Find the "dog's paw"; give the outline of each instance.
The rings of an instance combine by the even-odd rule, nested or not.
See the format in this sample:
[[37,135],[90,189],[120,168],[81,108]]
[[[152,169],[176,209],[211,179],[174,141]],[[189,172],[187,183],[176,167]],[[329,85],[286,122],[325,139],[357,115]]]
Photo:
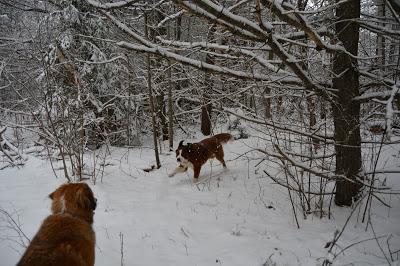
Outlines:
[[176,174],[172,172],[173,173],[168,173],[168,177],[172,177]]

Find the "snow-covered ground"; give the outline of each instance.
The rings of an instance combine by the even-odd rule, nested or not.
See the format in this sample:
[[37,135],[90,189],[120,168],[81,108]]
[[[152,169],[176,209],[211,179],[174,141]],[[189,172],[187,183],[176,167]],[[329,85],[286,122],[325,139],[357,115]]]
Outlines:
[[[324,247],[333,237],[334,231],[342,228],[351,210],[347,208],[332,207],[333,217],[320,219],[311,215],[305,220],[299,215],[301,228],[297,229],[286,189],[273,184],[271,180],[263,174],[262,167],[253,167],[258,161],[250,161],[245,157],[238,157],[255,139],[239,140],[225,146],[228,170],[224,171],[217,160],[202,167],[199,185],[192,184],[192,171],[168,179],[167,174],[176,165],[174,153],[162,153],[161,158],[162,168],[148,173],[141,171],[155,161],[152,149],[129,149],[113,148],[112,154],[106,161],[112,165],[106,166],[103,181],[91,186],[98,200],[98,207],[95,214],[94,229],[96,233],[96,265],[121,265],[121,259],[125,265],[278,265],[320,265],[328,255]],[[47,195],[66,179],[60,178],[56,179],[48,162],[31,156],[22,169],[10,168],[0,171],[0,209],[7,210],[21,226],[24,233],[30,238],[35,234],[41,222],[49,213],[50,202]],[[386,197],[392,208],[387,208],[374,199],[375,207],[371,216],[376,234],[379,238],[380,248],[376,240],[366,241],[348,248],[335,261],[335,266],[350,263],[357,265],[387,265],[381,247],[389,257],[388,246],[392,252],[400,249],[400,202],[398,194]],[[23,251],[15,231],[9,227],[10,220],[0,213],[0,265],[14,265]],[[373,237],[373,233],[359,219],[361,214],[355,213],[338,243],[341,248]],[[392,150],[385,165],[399,168],[399,158]],[[388,178],[388,186],[400,187],[400,178],[395,173]],[[399,266],[397,253],[394,258]]]

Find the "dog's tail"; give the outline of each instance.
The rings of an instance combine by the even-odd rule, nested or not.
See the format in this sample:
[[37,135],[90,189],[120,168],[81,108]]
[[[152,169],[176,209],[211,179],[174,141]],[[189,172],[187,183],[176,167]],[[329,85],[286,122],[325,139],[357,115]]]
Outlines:
[[227,133],[219,133],[221,134],[217,134],[213,136],[213,137],[217,139],[219,143],[223,144],[227,144],[225,143],[230,142],[234,140],[234,138],[231,134]]

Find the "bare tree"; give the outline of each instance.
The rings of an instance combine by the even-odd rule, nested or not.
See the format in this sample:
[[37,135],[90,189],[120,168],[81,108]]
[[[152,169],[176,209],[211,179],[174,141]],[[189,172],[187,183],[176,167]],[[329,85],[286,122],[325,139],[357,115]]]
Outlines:
[[[147,82],[149,94],[150,109],[151,113],[151,117],[153,129],[153,140],[154,148],[155,152],[156,164],[157,169],[161,167],[159,156],[158,146],[157,135],[157,131],[156,112],[154,102],[154,97],[152,85],[152,74],[151,65],[150,54],[147,54],[147,58],[146,62],[147,68]],[[148,23],[147,14],[145,14],[145,21],[144,19],[145,27],[145,35],[148,39]]]
[[[207,74],[206,72],[204,83],[203,93],[202,97],[201,118],[201,132],[206,136],[210,135],[212,132],[212,124],[211,119],[212,109],[212,105],[210,97],[210,93],[212,92],[213,83],[212,79],[212,75]],[[216,26],[212,25],[209,30],[209,32],[207,36],[208,41],[214,41],[215,34],[216,30]],[[211,55],[206,53],[206,57],[205,62],[209,64],[213,64],[214,63]]]
[[361,148],[360,125],[360,104],[357,102],[353,102],[353,98],[359,95],[359,75],[357,71],[357,62],[356,57],[358,53],[359,28],[358,24],[352,21],[360,17],[360,0],[353,0],[345,3],[336,8],[336,14],[338,22],[336,25],[336,32],[338,39],[347,51],[347,54],[343,52],[336,52],[333,59],[333,70],[334,74],[333,83],[333,87],[337,92],[336,98],[332,105],[335,127],[336,174],[340,175],[344,175],[347,179],[338,180],[336,186],[336,192],[335,203],[338,205],[351,205],[360,188],[360,184],[357,179],[361,169]]

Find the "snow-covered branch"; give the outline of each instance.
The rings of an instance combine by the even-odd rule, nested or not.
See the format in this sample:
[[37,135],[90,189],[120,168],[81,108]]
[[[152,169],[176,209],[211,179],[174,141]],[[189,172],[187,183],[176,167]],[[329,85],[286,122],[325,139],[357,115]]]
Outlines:
[[[392,96],[393,92],[393,90],[386,90],[388,91],[383,91],[366,93],[360,96],[353,98],[354,101],[367,102],[371,100],[372,99],[387,99],[387,98]],[[396,93],[395,91],[395,95],[399,95],[400,93],[398,90]]]
[[192,13],[217,23],[231,31],[232,33],[240,36],[246,39],[268,44],[276,55],[294,72],[297,77],[301,79],[306,89],[314,91],[319,94],[328,98],[334,96],[327,89],[320,86],[302,69],[301,64],[295,57],[286,51],[278,38],[272,33],[273,25],[268,23],[263,23],[263,28],[244,17],[234,14],[224,7],[207,0],[178,1],[174,0],[174,2]]
[[384,26],[376,25],[376,23],[371,23],[367,20],[359,20],[358,22],[360,26],[361,27],[374,33],[386,35],[398,40],[400,37],[400,32],[399,30],[395,30],[389,29],[390,28]]
[[144,37],[127,26],[112,15],[108,12],[102,11],[100,12],[102,13],[110,19],[117,27],[140,43],[148,47],[154,47],[155,45],[149,41]]
[[[277,81],[285,83],[298,84],[298,79],[294,77],[278,77],[278,78],[263,74],[257,73],[251,73],[235,70],[225,67],[219,66],[194,59],[175,53],[152,42],[145,39],[143,36],[131,29],[108,12],[102,11],[109,19],[123,31],[143,45],[138,45],[130,43],[124,41],[117,43],[117,45],[124,48],[141,52],[146,52],[155,54],[172,59],[181,63],[195,67],[199,69],[210,71],[215,73],[228,75],[243,79],[253,79],[263,81],[275,82]],[[322,93],[326,94],[327,92],[318,85],[311,82],[308,84],[314,84],[305,88],[311,90],[316,87]],[[271,65],[265,60],[262,61],[262,57],[258,57],[259,62],[271,67]],[[254,56],[255,54],[249,51],[246,52],[242,51],[248,55]],[[305,75],[305,73],[299,66],[299,70]],[[298,64],[293,62],[292,64]]]
[[394,115],[395,109],[394,111],[393,107],[395,96],[396,95],[400,92],[400,86],[398,85],[393,85],[391,93],[389,98],[386,102],[386,112],[385,116],[386,126],[386,135],[389,140],[390,140],[392,130],[392,126],[394,119]]
[[75,59],[75,61],[88,64],[105,64],[110,63],[117,60],[122,59],[120,60],[126,61],[126,58],[122,56],[117,56],[106,60],[98,61],[91,61]]
[[271,122],[267,120],[262,120],[248,117],[244,116],[232,111],[227,108],[223,107],[222,109],[226,112],[237,117],[250,122],[257,124],[265,125],[275,129],[280,130],[285,132],[289,132],[304,136],[310,137],[312,139],[318,140],[330,144],[334,144],[334,141],[332,140],[332,136],[322,136],[294,129],[284,125],[280,125],[279,123],[275,122]]
[[199,47],[207,49],[213,49],[225,52],[226,53],[238,53],[249,57],[257,62],[262,66],[267,69],[278,74],[293,75],[279,67],[277,67],[261,56],[252,51],[238,47],[208,42],[191,42],[173,41],[165,40],[160,37],[156,37],[162,43],[168,45],[172,45],[176,47],[195,48]]
[[[257,41],[261,41],[265,40],[265,32],[255,23],[243,17],[236,15],[232,13],[226,8],[222,6],[215,4],[210,1],[199,1],[195,0],[189,1],[181,1],[175,0],[174,2],[190,12],[197,15],[217,23],[227,28],[232,32],[246,39],[249,39]],[[270,32],[273,27],[272,25],[268,25]]]
[[194,59],[190,58],[171,52],[166,49],[159,46],[153,47],[147,47],[142,45],[138,45],[122,41],[115,44],[123,48],[140,52],[150,53],[154,54],[171,59],[190,66],[203,70],[210,71],[215,73],[228,75],[243,79],[252,79],[256,80],[274,82],[273,76],[255,73],[251,73],[235,70],[225,67],[219,66]]
[[[393,90],[391,89],[392,90],[373,92],[364,93],[361,95],[353,98],[354,101],[367,102],[372,99],[377,99],[375,98],[382,99],[386,99],[391,96]],[[387,78],[378,76],[374,74],[364,70],[359,70],[359,74],[372,80],[375,82],[380,82],[381,84],[391,88],[396,85],[395,81],[392,79]],[[397,96],[400,92],[396,92]]]
[[122,8],[134,3],[139,2],[139,0],[124,0],[116,2],[102,3],[96,0],[86,0],[87,2],[88,3],[94,7],[104,9],[111,9]]
[[286,1],[262,0],[261,2],[283,21],[284,21],[293,26],[306,32],[308,36],[316,45],[316,50],[325,50],[332,53],[336,51],[341,51],[345,52],[345,50],[342,46],[338,45],[332,45],[323,41],[321,37],[313,28],[310,24],[306,17],[301,14],[295,11],[295,7]]
[[184,14],[184,10],[180,10],[182,11],[177,12],[174,14],[167,16],[161,21],[158,23],[157,27],[161,27],[167,22],[183,15]]

